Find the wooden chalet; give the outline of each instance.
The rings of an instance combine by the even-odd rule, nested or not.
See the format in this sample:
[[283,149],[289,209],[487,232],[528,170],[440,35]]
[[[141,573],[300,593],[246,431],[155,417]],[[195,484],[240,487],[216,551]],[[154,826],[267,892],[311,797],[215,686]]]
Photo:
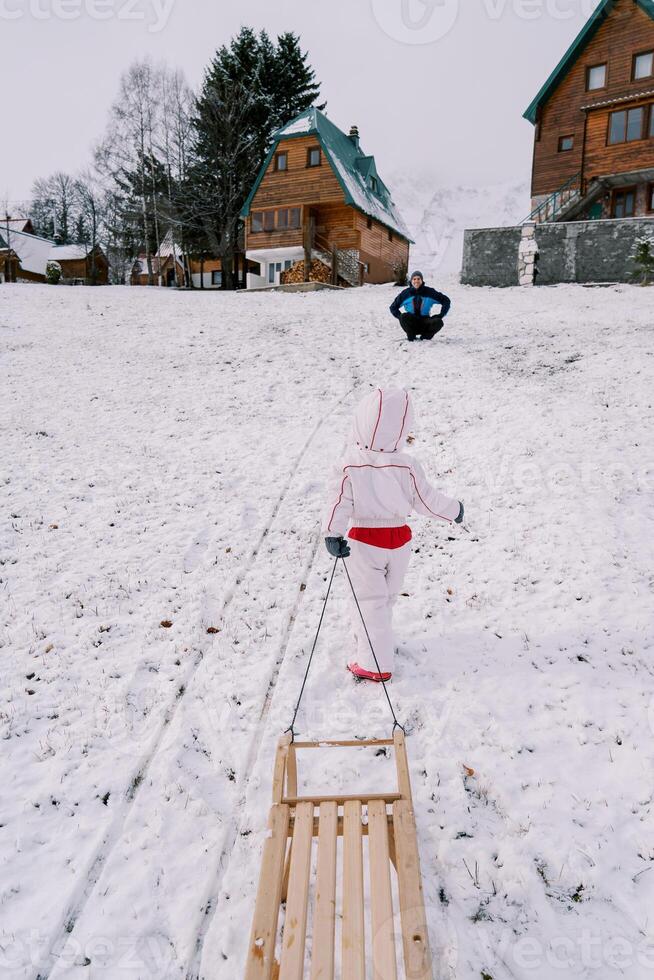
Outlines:
[[524,114],[535,127],[532,185],[532,222],[640,217],[654,212],[654,0],[602,0],[586,24]]
[[[179,245],[174,241],[171,228],[162,241],[158,252],[150,257],[154,286],[206,289],[223,289],[222,260],[214,255],[184,255]],[[150,285],[149,279],[147,255],[141,252],[133,263],[129,284],[145,286]],[[237,288],[244,288],[246,263],[242,247],[234,256],[234,275]]]
[[84,244],[58,245],[53,241],[34,234],[31,222],[23,219],[0,223],[0,271],[4,282],[45,282],[48,262],[56,262],[61,267],[61,283],[104,284],[108,282],[109,263],[101,247],[89,249]]
[[248,267],[247,284],[249,288],[316,280],[342,285],[390,282],[406,274],[411,238],[392,200],[390,193],[377,171],[375,159],[362,151],[357,128],[353,126],[348,136],[317,109],[310,108],[278,131],[241,214],[245,224],[245,244]]

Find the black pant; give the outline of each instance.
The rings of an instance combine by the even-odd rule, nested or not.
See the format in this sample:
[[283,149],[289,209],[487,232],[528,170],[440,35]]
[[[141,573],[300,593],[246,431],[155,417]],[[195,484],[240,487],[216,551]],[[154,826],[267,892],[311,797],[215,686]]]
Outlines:
[[414,341],[419,335],[424,340],[431,340],[443,327],[443,320],[440,316],[428,317],[419,317],[407,312],[401,314],[400,321],[402,327],[410,341]]

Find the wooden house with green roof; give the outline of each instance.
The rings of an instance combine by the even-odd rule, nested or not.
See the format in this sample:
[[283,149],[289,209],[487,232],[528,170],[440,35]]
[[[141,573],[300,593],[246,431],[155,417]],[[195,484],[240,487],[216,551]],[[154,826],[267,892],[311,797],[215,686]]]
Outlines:
[[628,218],[654,214],[654,0],[602,0],[524,114],[535,127],[532,184],[532,222],[563,221],[599,218]]
[[274,286],[284,282],[317,280],[342,285],[389,282],[406,273],[411,237],[379,173],[374,158],[361,150],[357,127],[352,127],[348,136],[317,109],[311,107],[278,131],[241,213],[245,226],[245,245],[249,271],[247,278],[248,287]]

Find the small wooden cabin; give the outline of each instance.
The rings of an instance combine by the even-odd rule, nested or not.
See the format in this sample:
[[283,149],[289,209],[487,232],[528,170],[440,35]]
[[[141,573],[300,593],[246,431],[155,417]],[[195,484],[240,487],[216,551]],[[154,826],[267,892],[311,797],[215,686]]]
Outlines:
[[68,245],[54,245],[51,249],[47,261],[53,261],[58,263],[62,271],[62,282],[95,285],[107,285],[109,276],[109,264],[106,256],[100,246],[96,245],[94,249],[89,249],[83,244],[72,244]]
[[[174,239],[170,228],[161,243],[158,253],[150,257],[154,286],[207,289],[219,289],[223,287],[222,268],[222,260],[214,255],[184,255],[179,244]],[[130,277],[130,285],[149,286],[148,262],[146,253],[140,253],[133,264]],[[245,259],[242,252],[235,255],[235,272],[237,286],[245,287]]]
[[60,265],[63,283],[107,284],[108,280],[109,263],[100,245],[91,250],[84,245],[58,245],[54,242],[41,236],[25,231],[23,227],[32,228],[31,222],[22,220],[10,222],[10,227],[0,228],[0,262],[3,266],[3,280],[11,282],[46,282],[47,263],[54,262]]
[[654,213],[654,0],[602,0],[527,110],[524,115],[535,127],[532,184],[532,220],[539,221],[637,217]]
[[245,224],[245,248],[250,270],[247,277],[248,287],[273,286],[285,281],[307,281],[316,279],[342,285],[390,282],[407,273],[411,237],[376,167],[375,158],[362,152],[357,128],[353,126],[348,136],[317,109],[310,108],[278,131],[241,214]]

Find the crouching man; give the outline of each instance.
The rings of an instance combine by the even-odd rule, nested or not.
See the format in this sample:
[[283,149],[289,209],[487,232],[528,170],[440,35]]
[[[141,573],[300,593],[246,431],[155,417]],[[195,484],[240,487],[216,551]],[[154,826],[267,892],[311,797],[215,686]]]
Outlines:
[[[420,337],[424,340],[431,340],[443,327],[443,321],[451,306],[451,301],[447,296],[426,285],[421,272],[416,271],[411,274],[410,286],[402,291],[396,298],[390,307],[390,311],[394,317],[400,320],[401,325],[406,334],[409,341],[414,341]],[[435,304],[440,304],[440,312],[432,316],[432,310]]]

